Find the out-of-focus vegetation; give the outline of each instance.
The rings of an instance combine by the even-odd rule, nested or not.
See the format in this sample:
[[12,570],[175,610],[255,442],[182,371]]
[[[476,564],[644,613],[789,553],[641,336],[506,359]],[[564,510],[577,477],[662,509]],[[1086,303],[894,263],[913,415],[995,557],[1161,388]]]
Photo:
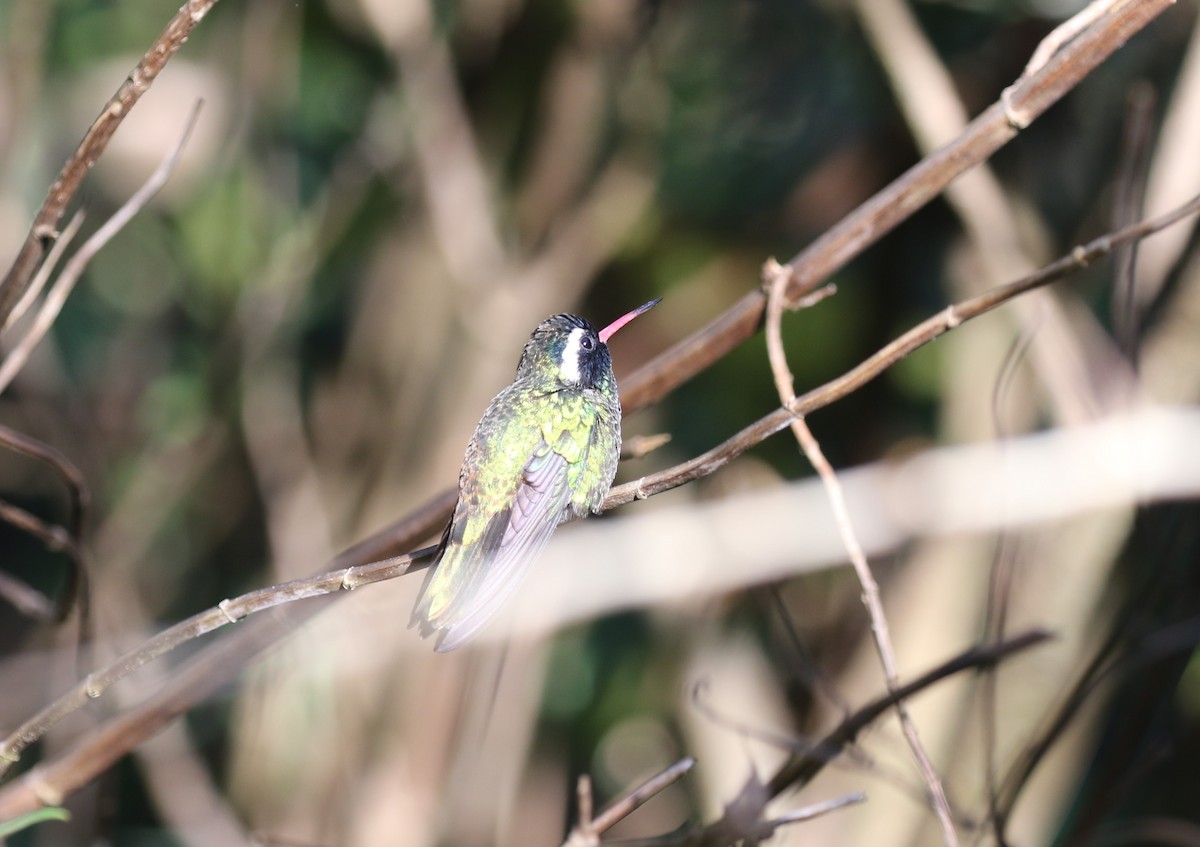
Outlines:
[[[169,186],[94,261],[37,354],[0,400],[0,422],[56,447],[83,470],[95,498],[85,538],[93,579],[97,663],[225,597],[316,571],[330,556],[453,485],[466,441],[489,398],[509,381],[526,334],[546,315],[570,310],[601,324],[655,295],[666,300],[613,341],[618,378],[713,318],[755,285],[766,257],[788,258],[922,156],[889,78],[852,2],[620,0],[309,0],[292,3],[219,3],[125,122],[79,198],[88,234],[116,209],[174,145],[197,98],[205,100],[199,125]],[[852,571],[839,565],[792,579],[572,624],[549,636],[436,656],[405,627],[420,576],[361,590],[306,627],[220,699],[207,703],[67,803],[73,820],[27,830],[13,844],[113,844],[556,845],[575,818],[575,777],[590,772],[604,800],[684,755],[697,756],[697,771],[623,823],[614,835],[647,836],[716,815],[748,777],[884,689]],[[1010,596],[1008,630],[1045,625],[1060,640],[998,672],[999,713],[989,713],[978,680],[942,685],[913,705],[969,840],[989,840],[987,768],[1001,778],[1045,727],[1067,690],[1106,643],[1113,670],[1094,688],[1014,809],[1012,843],[1150,843],[1153,833],[1196,833],[1200,678],[1192,653],[1199,607],[1197,511],[1185,504],[1093,514],[997,535],[918,541],[874,559],[906,679],[985,638],[989,603]],[[998,264],[986,261],[988,234],[943,200],[932,204],[836,276],[839,294],[783,321],[798,392],[836,376],[944,304],[997,283],[1113,226],[1132,91],[1152,92],[1147,206],[1200,190],[1200,176],[1167,143],[1196,122],[1194,5],[1181,2],[989,162],[1003,190],[1003,225],[1019,235]],[[176,7],[160,0],[7,0],[0,10],[0,265],[7,266],[58,168]],[[1051,330],[1011,306],[951,334],[809,422],[837,468],[1067,421],[1058,384],[1022,340]],[[777,843],[936,844],[937,829],[898,731],[886,723],[782,810],[864,788],[870,802],[779,833]],[[913,2],[907,4],[972,116],[996,100],[1049,30],[1083,2]],[[703,452],[779,404],[760,335],[625,425],[627,433],[670,432],[669,445],[622,468],[626,480]],[[1200,274],[1189,224],[1137,263],[1139,290],[1151,289],[1136,346],[1148,393],[1161,402],[1195,402],[1194,301]],[[5,733],[77,678],[72,627],[35,622],[0,604],[0,732]],[[603,517],[605,522],[738,499],[812,474],[786,432],[712,478]],[[1127,317],[1112,262],[1077,275],[1057,295],[1086,360],[1076,371],[1098,395],[1120,367],[1098,339]],[[68,518],[60,485],[40,464],[0,452],[0,497],[55,524]],[[0,569],[53,596],[66,583],[66,559],[11,525],[0,523]],[[36,747],[22,767],[64,749],[97,718],[136,702],[182,660],[165,658]],[[784,523],[737,539],[747,559],[767,533],[804,549],[805,536]],[[549,566],[570,567],[571,526],[560,531]]]

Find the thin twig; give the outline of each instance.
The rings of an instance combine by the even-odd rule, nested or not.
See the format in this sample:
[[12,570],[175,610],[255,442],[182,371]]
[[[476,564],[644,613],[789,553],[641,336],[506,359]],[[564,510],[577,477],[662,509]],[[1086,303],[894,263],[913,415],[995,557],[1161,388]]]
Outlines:
[[170,59],[187,40],[193,30],[218,0],[187,0],[172,19],[97,117],[75,151],[65,164],[50,189],[15,260],[0,285],[0,325],[5,324],[9,315],[28,287],[45,254],[47,243],[58,239],[57,226],[86,175],[103,153],[116,130],[139,99],[150,87]]
[[60,622],[66,618],[74,604],[78,591],[78,586],[87,582],[82,575],[87,573],[82,552],[68,531],[62,527],[48,523],[29,512],[0,499],[0,520],[18,528],[41,541],[51,551],[62,552],[71,560],[73,572],[70,587],[59,602],[54,604],[55,608],[53,619]]
[[33,324],[0,365],[0,394],[4,391],[24,366],[32,352],[53,325],[75,284],[91,260],[133,217],[137,215],[162,187],[171,175],[198,119],[202,101],[198,101],[189,117],[182,136],[174,148],[140,188],[85,242],[66,264],[51,288]]
[[[895,691],[899,677],[887,620],[883,609],[878,586],[853,526],[843,489],[832,466],[828,461],[802,415],[796,413],[790,425],[799,446],[820,477],[831,505],[839,533],[862,589],[862,600],[868,612],[872,634],[889,691]],[[782,405],[789,408],[795,401],[794,378],[787,364],[781,326],[788,275],[773,259],[764,268],[764,278],[768,285],[767,317],[765,331],[770,366]],[[957,847],[958,841],[944,787],[921,740],[916,726],[904,702],[898,699],[896,710],[903,732],[929,792],[933,806],[943,830],[943,838],[948,847]]]
[[[957,137],[918,163],[859,207],[788,262],[791,277],[787,296],[793,302],[819,287],[845,265],[942,192],[956,177],[984,161],[1019,133],[1006,113],[1010,108],[1031,122],[1067,93],[1132,36],[1173,5],[1174,0],[1145,0],[1112,10],[1096,19],[1087,30],[1060,48],[1051,60],[1013,85],[1006,102],[998,101],[973,120]],[[755,288],[716,319],[622,381],[622,400],[626,409],[633,410],[655,402],[720,359],[757,331],[765,311],[765,291]]]
[[1033,630],[998,643],[973,648],[932,669],[911,682],[900,686],[855,712],[814,746],[816,753],[806,752],[790,757],[767,783],[768,794],[773,797],[790,788],[806,785],[822,770],[835,753],[854,741],[858,735],[898,702],[909,698],[943,679],[966,670],[991,667],[1015,654],[1043,643],[1052,637],[1047,631]]
[[0,596],[18,611],[31,619],[43,622],[54,622],[58,616],[58,611],[53,603],[43,594],[28,584],[0,570]]
[[45,464],[63,480],[70,496],[71,518],[68,524],[72,536],[78,544],[81,540],[82,529],[86,522],[91,500],[90,490],[83,474],[64,454],[49,445],[4,425],[0,425],[0,446],[27,456]]
[[84,210],[78,210],[72,217],[63,231],[56,240],[34,277],[30,285],[0,328],[0,332],[6,331],[25,314],[44,288],[62,256],[74,238],[86,217]]
[[689,757],[680,760],[614,801],[597,816],[592,818],[591,780],[585,774],[581,776],[578,784],[579,820],[561,847],[594,847],[600,843],[599,836],[610,829],[654,796],[679,780],[695,766],[695,760]]

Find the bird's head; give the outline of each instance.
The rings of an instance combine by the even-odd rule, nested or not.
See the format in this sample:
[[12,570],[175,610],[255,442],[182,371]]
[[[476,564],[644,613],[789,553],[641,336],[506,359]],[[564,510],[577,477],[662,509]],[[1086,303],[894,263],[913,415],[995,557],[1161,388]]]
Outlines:
[[517,371],[517,379],[530,378],[554,381],[566,387],[581,388],[604,388],[613,381],[612,368],[607,342],[617,330],[659,302],[654,300],[628,313],[601,330],[597,330],[589,321],[575,315],[559,314],[546,319],[535,329],[525,347]]

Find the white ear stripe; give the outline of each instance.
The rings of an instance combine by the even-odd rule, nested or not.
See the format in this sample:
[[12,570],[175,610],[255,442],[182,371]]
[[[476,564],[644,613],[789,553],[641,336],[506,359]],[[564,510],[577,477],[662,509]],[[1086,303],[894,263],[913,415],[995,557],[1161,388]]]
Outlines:
[[579,362],[581,341],[586,331],[581,328],[573,328],[564,344],[560,366],[560,378],[565,382],[578,382],[581,377]]

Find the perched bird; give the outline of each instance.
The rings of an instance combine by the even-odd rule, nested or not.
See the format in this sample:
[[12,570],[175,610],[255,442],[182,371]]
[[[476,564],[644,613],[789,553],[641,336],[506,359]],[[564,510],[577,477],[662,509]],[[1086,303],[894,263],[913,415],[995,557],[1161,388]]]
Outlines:
[[410,626],[419,626],[423,637],[438,632],[437,652],[446,652],[462,645],[484,625],[512,592],[562,519],[598,511],[614,478],[621,447],[621,409],[607,342],[620,328],[658,303],[657,299],[629,312],[600,331],[585,319],[569,314],[554,315],[537,326],[523,349],[514,382],[493,398],[469,441],[459,478],[459,495],[453,515],[443,535],[415,607]]

